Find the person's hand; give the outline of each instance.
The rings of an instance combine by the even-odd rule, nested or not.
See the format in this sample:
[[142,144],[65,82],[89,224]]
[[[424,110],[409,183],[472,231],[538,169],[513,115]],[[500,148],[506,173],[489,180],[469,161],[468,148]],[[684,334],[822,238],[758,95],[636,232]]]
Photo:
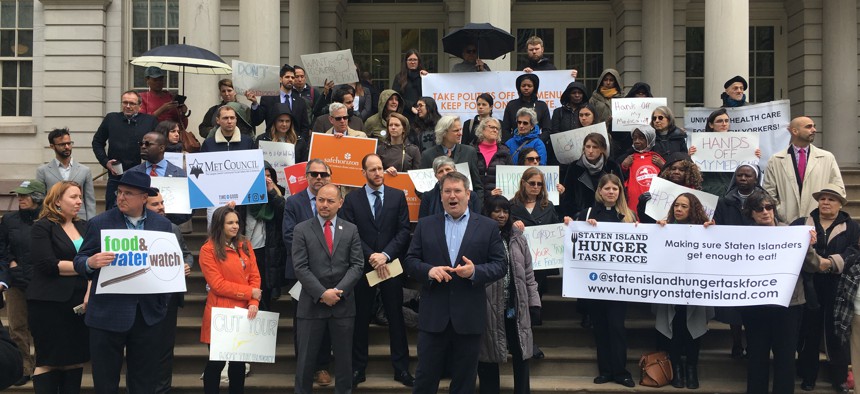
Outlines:
[[252,291],[252,298],[256,300],[261,300],[262,296],[262,292],[261,289],[257,288],[253,288]]
[[175,109],[179,106],[178,102],[174,101],[169,101],[160,106],[156,111],[154,111],[153,115],[156,116],[160,115],[166,111]]
[[710,220],[705,222],[704,221],[703,226],[706,228],[712,225],[715,225],[715,221],[714,220]]
[[230,201],[224,205],[232,209],[235,209],[236,205],[236,202],[234,201]]
[[335,305],[336,303],[340,301],[343,291],[335,289],[326,289],[321,298],[322,302],[330,307]]
[[657,166],[661,168],[665,165],[666,161],[664,159],[657,155],[653,155],[652,158],[652,163]]
[[491,195],[494,196],[499,196],[503,195],[503,193],[502,189],[498,188],[495,188],[491,191]]
[[323,91],[323,95],[328,95],[328,94],[334,87],[334,82],[326,79],[324,83]]
[[586,222],[587,223],[593,226],[597,226],[597,221],[594,219],[587,219]]
[[697,152],[697,148],[695,146],[691,146],[688,150],[688,154],[691,156],[695,154]]
[[248,314],[247,316],[249,320],[252,320],[256,318],[257,313],[259,309],[257,305],[249,305],[248,310]]
[[369,262],[374,269],[378,267],[380,265],[384,265],[386,264],[388,260],[386,256],[382,253],[374,253],[369,256]]
[[413,107],[415,106],[411,107],[411,112],[415,115],[419,114],[418,113],[418,111],[417,107]]
[[429,74],[430,73],[426,70],[421,69],[419,73],[421,76],[425,76]]
[[667,221],[665,220],[659,220],[655,222],[657,223],[656,224],[660,225],[662,227],[666,225],[667,223]]
[[754,153],[756,157],[760,159],[761,157],[761,149],[759,148],[757,148]]
[[523,222],[520,220],[515,220],[517,221],[513,222],[513,227],[514,227],[521,231],[524,231],[525,226]]
[[11,268],[15,268],[19,265],[18,264],[16,260],[12,260],[10,263],[9,267]]
[[522,70],[525,73],[532,73],[533,71],[533,69],[529,67],[527,67]]
[[456,273],[459,277],[467,279],[471,278],[474,273],[474,265],[471,260],[464,256],[463,255],[462,259],[464,263],[450,270]]
[[394,166],[392,166],[387,169],[384,171],[388,174],[392,176],[396,176],[399,174]]
[[830,270],[832,267],[832,261],[828,258],[817,256],[819,260],[819,271],[824,272]]
[[275,187],[275,183],[269,178],[267,177],[265,178],[266,182],[266,187],[269,192],[273,191]]
[[477,71],[484,71],[484,63],[481,59],[477,59],[476,62],[476,67]]
[[390,272],[386,263],[376,265],[375,270],[380,279],[384,280],[390,277]]
[[638,198],[638,204],[644,204],[651,200],[652,198],[652,196],[650,192],[643,192]]
[[563,194],[565,191],[566,190],[564,186],[560,183],[559,182],[556,186],[556,188],[559,194]]
[[563,221],[566,226],[570,224],[570,222],[575,221],[569,216],[564,216]]
[[572,69],[570,74],[572,78],[576,78],[578,74],[578,70],[574,69]]
[[345,133],[333,132],[334,137],[337,139],[343,138],[345,135]]
[[622,161],[621,166],[626,169],[630,168],[633,162],[633,155],[629,155]]
[[112,159],[107,162],[106,170],[107,169],[110,173],[110,174],[114,176],[118,175],[114,169],[113,167],[117,162],[117,160],[116,159]]
[[191,268],[188,264],[184,264],[184,276],[189,276],[191,272]]
[[448,271],[448,270],[452,268],[445,266],[435,266],[429,270],[428,275],[429,279],[435,280],[440,283],[444,281],[447,282],[451,280],[452,278]]
[[245,93],[245,97],[253,104],[257,104],[257,98],[255,94],[252,91],[248,90]]
[[86,262],[87,266],[93,270],[98,269],[105,266],[110,265],[110,263],[114,261],[115,257],[115,252],[100,252],[89,257]]
[[813,229],[811,230],[810,231],[810,244],[813,245],[817,242],[817,232]]

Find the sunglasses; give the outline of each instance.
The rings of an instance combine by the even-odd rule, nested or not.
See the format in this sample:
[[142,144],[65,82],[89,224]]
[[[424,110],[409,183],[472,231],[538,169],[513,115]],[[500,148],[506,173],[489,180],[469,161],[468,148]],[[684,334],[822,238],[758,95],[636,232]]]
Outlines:
[[325,178],[330,177],[330,174],[326,172],[319,172],[313,171],[311,172],[307,172],[308,177],[313,178]]
[[753,211],[760,213],[766,210],[769,211],[774,211],[775,207],[775,206],[771,204],[767,204],[762,206],[754,208],[753,207]]
[[663,120],[668,118],[662,115],[655,115],[657,116],[652,116],[652,121],[657,120]]
[[525,160],[531,162],[536,162],[540,161],[540,156],[535,156],[533,157],[526,157]]
[[543,182],[537,181],[528,181],[526,182],[529,186],[534,187],[541,187],[543,186]]
[[532,124],[528,121],[517,121],[517,124],[520,125],[529,125]]
[[337,121],[343,121],[348,119],[350,117],[348,116],[344,116],[336,117],[332,116],[333,119]]

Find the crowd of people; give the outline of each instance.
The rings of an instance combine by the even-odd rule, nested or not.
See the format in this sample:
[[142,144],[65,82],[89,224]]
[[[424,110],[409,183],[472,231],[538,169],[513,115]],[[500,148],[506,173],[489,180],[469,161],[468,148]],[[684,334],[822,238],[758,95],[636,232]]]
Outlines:
[[[535,270],[523,230],[530,226],[581,221],[598,227],[602,222],[750,226],[808,225],[816,228],[789,307],[767,305],[725,308],[685,305],[654,305],[656,348],[667,351],[673,366],[672,387],[699,389],[698,363],[701,344],[712,318],[731,325],[733,358],[748,358],[747,392],[791,393],[798,375],[803,390],[813,390],[818,379],[820,338],[825,337],[830,383],[837,391],[848,391],[850,356],[860,357],[860,334],[850,329],[859,318],[857,286],[860,281],[860,228],[843,209],[848,199],[834,155],[814,145],[816,126],[810,118],[798,115],[787,127],[792,144],[766,160],[766,174],[754,165],[741,165],[731,173],[701,172],[691,157],[697,153],[669,107],[655,108],[649,124],[629,132],[611,131],[613,98],[653,96],[649,84],[640,81],[626,91],[617,70],[604,69],[593,92],[578,80],[568,84],[554,112],[537,96],[541,80],[533,71],[556,69],[543,54],[543,41],[533,36],[527,43],[528,63],[514,83],[519,97],[508,103],[500,120],[493,116],[494,97],[486,93],[476,96],[476,115],[464,124],[455,116],[442,116],[433,98],[422,95],[421,77],[427,73],[416,50],[407,51],[391,88],[377,93],[362,72],[357,84],[310,86],[302,66],[281,66],[279,96],[244,95],[251,105],[240,104],[231,79],[218,81],[221,101],[205,113],[195,136],[188,128],[187,98],[164,91],[165,72],[153,66],[145,70],[148,92],[127,91],[121,94],[121,111],[107,114],[92,139],[92,150],[108,176],[104,212],[97,215],[91,171],[73,159],[71,131],[57,128],[47,135],[55,157],[16,189],[20,208],[0,220],[0,289],[5,299],[11,343],[0,328],[1,362],[12,353],[11,384],[24,385],[31,379],[36,393],[78,393],[85,363],[91,363],[96,393],[117,393],[123,361],[127,363],[125,384],[130,392],[169,392],[177,314],[184,301],[181,294],[96,294],[100,269],[114,261],[115,253],[101,250],[99,233],[107,228],[173,232],[183,248],[186,276],[195,262],[183,239],[192,215],[167,214],[152,177],[186,177],[185,170],[165,159],[165,152],[224,152],[257,149],[259,141],[294,143],[296,162],[306,162],[307,188],[290,196],[277,182],[276,170],[266,163],[267,204],[229,205],[210,209],[207,239],[198,256],[208,291],[199,341],[210,344],[211,307],[246,308],[249,320],[281,298],[282,290],[302,285],[293,313],[296,393],[310,393],[316,383],[344,394],[366,381],[369,326],[381,307],[387,321],[393,379],[417,393],[436,393],[441,378],[451,377],[450,392],[463,393],[500,391],[499,365],[512,356],[515,393],[530,393],[529,360],[545,357],[532,328],[543,323],[541,301],[554,270]],[[628,302],[583,298],[576,303],[584,327],[592,329],[597,350],[595,385],[612,382],[628,387],[636,386],[628,367],[625,322]],[[311,133],[378,139],[378,151],[360,159],[365,186],[345,188],[332,184],[332,169],[321,158],[309,157]],[[672,203],[666,219],[649,217],[645,212],[652,177],[721,197],[711,219],[694,193],[680,194]],[[411,224],[405,195],[416,192],[386,186],[386,178],[429,167],[439,182],[422,196],[417,225]],[[607,121],[609,138],[594,132],[584,137],[581,158],[570,164],[558,163],[550,135]],[[243,362],[208,361],[202,368],[204,393],[217,393],[226,367],[231,393],[243,392],[246,371]],[[404,287],[413,283],[421,289],[415,376],[410,370]],[[506,199],[494,176],[499,165],[527,165],[514,198]],[[724,107],[746,106],[747,81],[739,76],[725,82]],[[549,201],[546,175],[534,166],[560,165],[558,206]],[[454,72],[490,71],[468,45]],[[731,132],[731,120],[723,107],[707,117],[707,132]],[[371,288],[363,276],[372,271],[384,282]],[[468,164],[469,179],[456,168],[459,163]],[[400,267],[406,275],[391,275]]]

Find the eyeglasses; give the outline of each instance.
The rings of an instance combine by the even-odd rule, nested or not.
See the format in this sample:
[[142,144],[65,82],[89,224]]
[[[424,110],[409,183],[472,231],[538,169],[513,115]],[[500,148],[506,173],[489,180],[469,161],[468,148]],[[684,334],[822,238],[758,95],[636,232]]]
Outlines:
[[531,122],[529,121],[517,121],[517,124],[520,125],[531,125]]
[[762,206],[753,208],[753,212],[754,211],[759,213],[764,211],[765,210],[770,211],[774,211],[775,207],[773,204],[767,204]]
[[307,176],[310,178],[326,178],[330,177],[330,174],[326,172],[319,172],[313,171],[311,172],[307,172]]
[[123,101],[121,102],[122,106],[136,106],[140,104],[137,102],[125,101]]
[[655,115],[657,116],[652,116],[652,121],[657,120],[663,120],[668,118],[662,115]]
[[72,141],[68,142],[60,143],[55,143],[51,144],[52,146],[65,147],[70,147],[74,146],[74,142]]
[[116,197],[128,198],[129,197],[140,196],[145,194],[147,193],[137,193],[126,191],[122,191],[118,190],[114,192]]
[[416,58],[412,59],[414,58],[410,58],[405,61],[412,63],[413,62],[417,62],[420,61]]
[[526,182],[529,186],[534,187],[541,187],[543,186],[543,182],[535,181],[528,181]]
[[154,145],[159,145],[159,144],[155,142],[146,141],[142,141],[138,143],[140,147],[145,147],[147,148]]
[[525,160],[525,161],[530,162],[539,162],[540,160],[540,156],[534,156],[530,157],[526,157]]
[[344,116],[336,117],[332,116],[332,120],[333,119],[336,121],[343,121],[348,119],[350,117],[348,116]]

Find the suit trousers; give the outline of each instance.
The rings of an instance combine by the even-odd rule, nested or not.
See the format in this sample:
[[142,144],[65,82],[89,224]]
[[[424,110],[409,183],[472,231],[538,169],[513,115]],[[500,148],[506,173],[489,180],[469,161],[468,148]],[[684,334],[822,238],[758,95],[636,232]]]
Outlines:
[[26,297],[23,289],[13,287],[5,290],[7,316],[9,325],[8,328],[11,338],[21,352],[23,359],[23,367],[24,375],[32,375],[35,364],[35,358],[30,352],[33,342],[28,323],[28,313]]
[[615,380],[632,377],[631,373],[626,369],[627,355],[627,347],[625,321],[627,305],[625,301],[589,300],[589,312],[592,318],[594,335],[596,344],[599,375],[610,377]]
[[445,330],[441,332],[429,332],[420,330],[418,334],[418,363],[413,390],[413,394],[433,394],[437,393],[440,380],[445,370],[450,371],[452,380],[449,391],[452,394],[474,394],[477,374],[478,359],[481,334],[459,334],[455,332],[453,325],[449,322]]
[[110,181],[113,180],[117,181],[121,179],[121,176],[112,176],[109,171],[107,175],[108,181],[106,186],[105,197],[105,211],[109,210],[116,206],[116,196],[115,194],[118,189],[117,183]]
[[[323,338],[317,354],[316,361],[315,371],[326,370],[330,364],[331,354],[331,341],[329,333],[327,331],[323,333]],[[298,325],[297,318],[298,300],[292,300],[293,310],[293,320],[294,352],[296,356],[299,354],[298,349],[298,331],[297,329]],[[287,287],[291,289],[298,281],[294,279],[287,279]]]
[[126,379],[126,385],[128,393],[155,393],[160,374],[159,358],[162,354],[163,328],[164,320],[152,326],[147,325],[138,305],[134,322],[130,330],[123,332],[114,332],[90,327],[90,347],[94,388],[96,394],[114,394],[119,392],[119,381],[122,368],[124,352],[127,366]]
[[163,330],[161,347],[162,347],[158,362],[159,366],[159,374],[157,386],[155,392],[159,394],[169,393],[172,386],[174,351],[176,334],[178,310],[180,302],[183,296],[182,294],[172,294],[168,302],[168,307],[166,317],[161,325]]
[[352,360],[351,356],[354,321],[354,317],[332,318],[325,319],[311,319],[297,318],[297,362],[295,382],[295,393],[307,394],[312,392],[314,382],[313,375],[316,369],[316,356],[319,352],[324,335],[327,331],[330,337],[335,360],[335,393],[342,394],[348,394],[352,392]]
[[[802,316],[803,305],[798,305],[786,308],[779,306],[754,306],[741,308],[743,318],[746,329],[748,343],[747,351],[748,355],[747,393],[760,393],[789,394],[794,392],[795,386],[795,354]],[[770,355],[773,351],[773,389],[769,390]]]
[[[397,276],[382,282],[376,286],[380,291],[383,305],[388,321],[388,327],[391,359],[395,374],[409,371],[409,352],[402,307],[403,297],[402,276]],[[369,286],[363,277],[355,286],[356,306],[356,314],[352,356],[354,370],[364,372],[368,362],[369,325],[374,312],[373,308],[376,289]]]

